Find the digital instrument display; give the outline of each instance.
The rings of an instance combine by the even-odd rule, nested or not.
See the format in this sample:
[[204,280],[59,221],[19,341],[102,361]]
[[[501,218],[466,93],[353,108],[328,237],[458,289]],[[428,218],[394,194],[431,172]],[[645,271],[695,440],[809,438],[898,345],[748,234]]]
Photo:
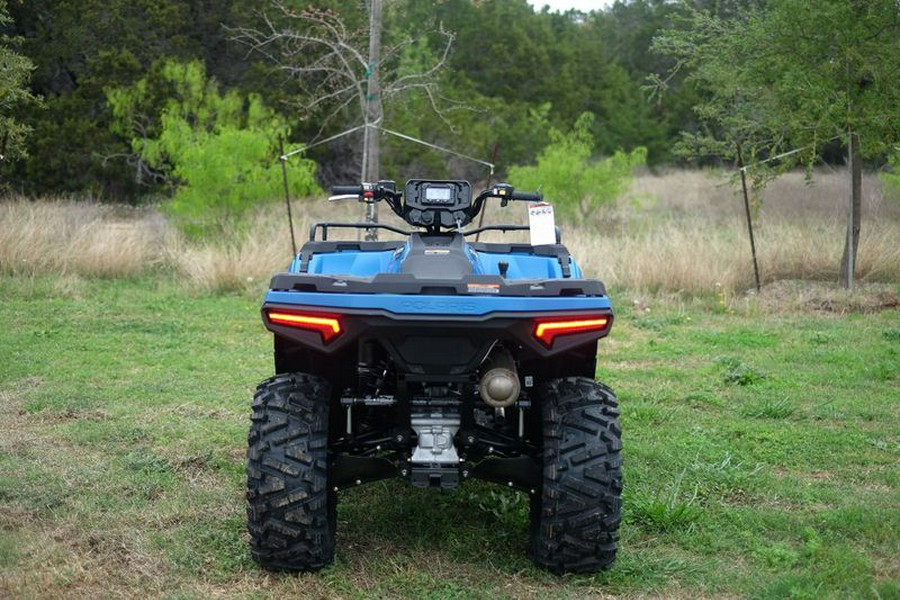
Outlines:
[[448,205],[453,204],[453,190],[448,186],[429,186],[424,189],[424,204],[435,205]]

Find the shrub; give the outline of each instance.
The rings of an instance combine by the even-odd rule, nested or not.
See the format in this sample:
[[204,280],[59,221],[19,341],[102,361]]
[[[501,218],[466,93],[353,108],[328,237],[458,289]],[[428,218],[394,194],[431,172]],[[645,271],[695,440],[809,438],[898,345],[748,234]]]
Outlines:
[[562,215],[586,217],[595,207],[611,203],[628,189],[631,183],[634,169],[646,163],[646,148],[637,148],[631,152],[617,151],[610,157],[600,160],[592,160],[594,143],[591,131],[595,116],[587,111],[578,118],[572,130],[567,133],[552,128],[550,132],[550,142],[538,156],[537,165],[510,167],[509,179],[517,187],[531,190],[540,189]]
[[[132,148],[149,167],[167,178],[174,185],[175,193],[166,209],[181,229],[193,236],[223,232],[250,208],[262,201],[280,197],[283,192],[282,170],[278,160],[280,139],[286,139],[290,128],[254,94],[245,97],[233,90],[222,96],[214,79],[208,79],[200,62],[181,63],[170,61],[162,67],[161,81],[141,80],[131,87],[108,90],[107,96],[115,117],[117,131],[140,131],[146,134],[132,138]],[[318,192],[314,179],[315,163],[305,159],[294,159],[288,163],[290,192],[296,196],[309,195]],[[158,133],[146,136],[147,128],[138,128],[136,124],[148,121],[147,112],[154,103],[160,86],[171,89],[173,94],[164,101],[158,115]]]

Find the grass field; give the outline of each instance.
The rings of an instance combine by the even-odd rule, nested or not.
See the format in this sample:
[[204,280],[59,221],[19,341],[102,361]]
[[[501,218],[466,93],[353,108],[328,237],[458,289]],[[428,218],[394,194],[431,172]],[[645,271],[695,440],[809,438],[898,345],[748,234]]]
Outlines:
[[[250,290],[287,264],[292,248],[284,206],[277,202],[265,206],[240,227],[200,243],[186,241],[152,208],[136,209],[61,200],[54,202],[0,202],[0,274],[36,275],[59,274],[93,277],[137,276],[160,268],[177,274],[191,289],[216,292]],[[646,174],[636,178],[628,194],[578,221],[563,223],[564,241],[588,273],[601,277],[611,288],[696,295],[739,294],[755,285],[742,199],[719,172],[677,171],[659,176]],[[800,173],[787,174],[766,189],[754,220],[762,283],[790,280],[837,281],[846,228],[847,194],[846,172],[821,172],[810,186]],[[886,200],[878,176],[865,177],[861,237],[855,278],[863,283],[900,282],[900,202]],[[295,231],[299,243],[305,241],[309,225],[320,220],[359,220],[362,209],[354,203],[329,204],[320,198],[294,201]],[[487,208],[485,223],[526,221],[526,207],[517,202],[502,210],[495,202]],[[385,206],[381,206],[381,222],[403,225]],[[526,236],[491,234],[485,238],[494,241]]]
[[[527,554],[527,500],[509,490],[475,482],[449,493],[411,489],[400,482],[380,482],[340,493],[337,563],[319,574],[298,576],[263,573],[250,562],[245,529],[244,468],[251,395],[256,383],[271,374],[271,340],[260,324],[258,307],[268,276],[288,263],[290,239],[278,206],[259,212],[245,230],[211,243],[186,243],[156,211],[71,202],[0,202],[0,598],[193,597],[412,598],[900,598],[900,210],[900,204],[885,201],[876,180],[867,179],[856,291],[836,289],[847,185],[842,174],[819,174],[813,187],[794,174],[769,187],[756,219],[764,288],[755,294],[740,200],[707,173],[638,177],[627,198],[566,229],[566,241],[589,273],[607,281],[618,316],[612,334],[601,345],[598,377],[619,391],[624,432],[625,484],[620,556],[610,571],[589,577],[558,577],[533,569]],[[297,204],[298,236],[312,220],[349,218],[356,208]]]
[[611,337],[602,346],[599,377],[618,390],[623,413],[625,470],[624,521],[619,559],[612,570],[592,577],[557,577],[533,569],[526,554],[527,501],[508,490],[476,483],[448,493],[411,489],[398,482],[374,484],[341,494],[337,564],[318,575],[272,575],[257,570],[249,559],[244,526],[243,471],[250,396],[255,383],[270,374],[270,340],[258,321],[258,293],[213,295],[186,291],[180,282],[166,275],[111,279],[5,275],[0,284],[0,597],[72,598],[107,597],[586,598],[620,597],[899,598],[900,592],[900,313],[896,310],[897,286],[881,288],[865,302],[837,292],[810,293],[808,286],[772,288],[759,297],[728,299],[714,295],[685,301],[621,293],[613,297],[620,314]]

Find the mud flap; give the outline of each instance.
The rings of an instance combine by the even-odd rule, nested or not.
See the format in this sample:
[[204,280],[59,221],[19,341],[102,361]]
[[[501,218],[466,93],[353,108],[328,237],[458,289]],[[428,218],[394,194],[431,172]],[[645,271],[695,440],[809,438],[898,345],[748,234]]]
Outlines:
[[542,468],[539,462],[529,456],[520,456],[513,458],[488,458],[475,465],[471,472],[471,476],[480,479],[502,484],[531,493],[541,489]]
[[398,472],[394,464],[385,458],[377,457],[364,457],[341,455],[337,455],[331,461],[329,478],[334,488],[343,489],[356,486],[365,483],[397,476]]

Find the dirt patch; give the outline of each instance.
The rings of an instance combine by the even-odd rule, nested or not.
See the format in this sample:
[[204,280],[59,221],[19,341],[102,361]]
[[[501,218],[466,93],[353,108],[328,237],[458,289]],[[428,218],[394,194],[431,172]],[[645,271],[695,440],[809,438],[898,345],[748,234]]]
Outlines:
[[62,423],[74,421],[91,421],[98,422],[106,420],[109,416],[106,412],[98,410],[81,410],[69,408],[61,411],[45,410],[34,413],[30,413],[24,410],[20,410],[20,414],[32,422],[44,425]]
[[859,283],[851,290],[842,289],[837,283],[790,280],[783,280],[764,285],[758,296],[757,300],[762,308],[778,311],[820,312],[841,314],[852,313],[873,313],[888,310],[900,310],[900,292],[897,285],[882,283]]

